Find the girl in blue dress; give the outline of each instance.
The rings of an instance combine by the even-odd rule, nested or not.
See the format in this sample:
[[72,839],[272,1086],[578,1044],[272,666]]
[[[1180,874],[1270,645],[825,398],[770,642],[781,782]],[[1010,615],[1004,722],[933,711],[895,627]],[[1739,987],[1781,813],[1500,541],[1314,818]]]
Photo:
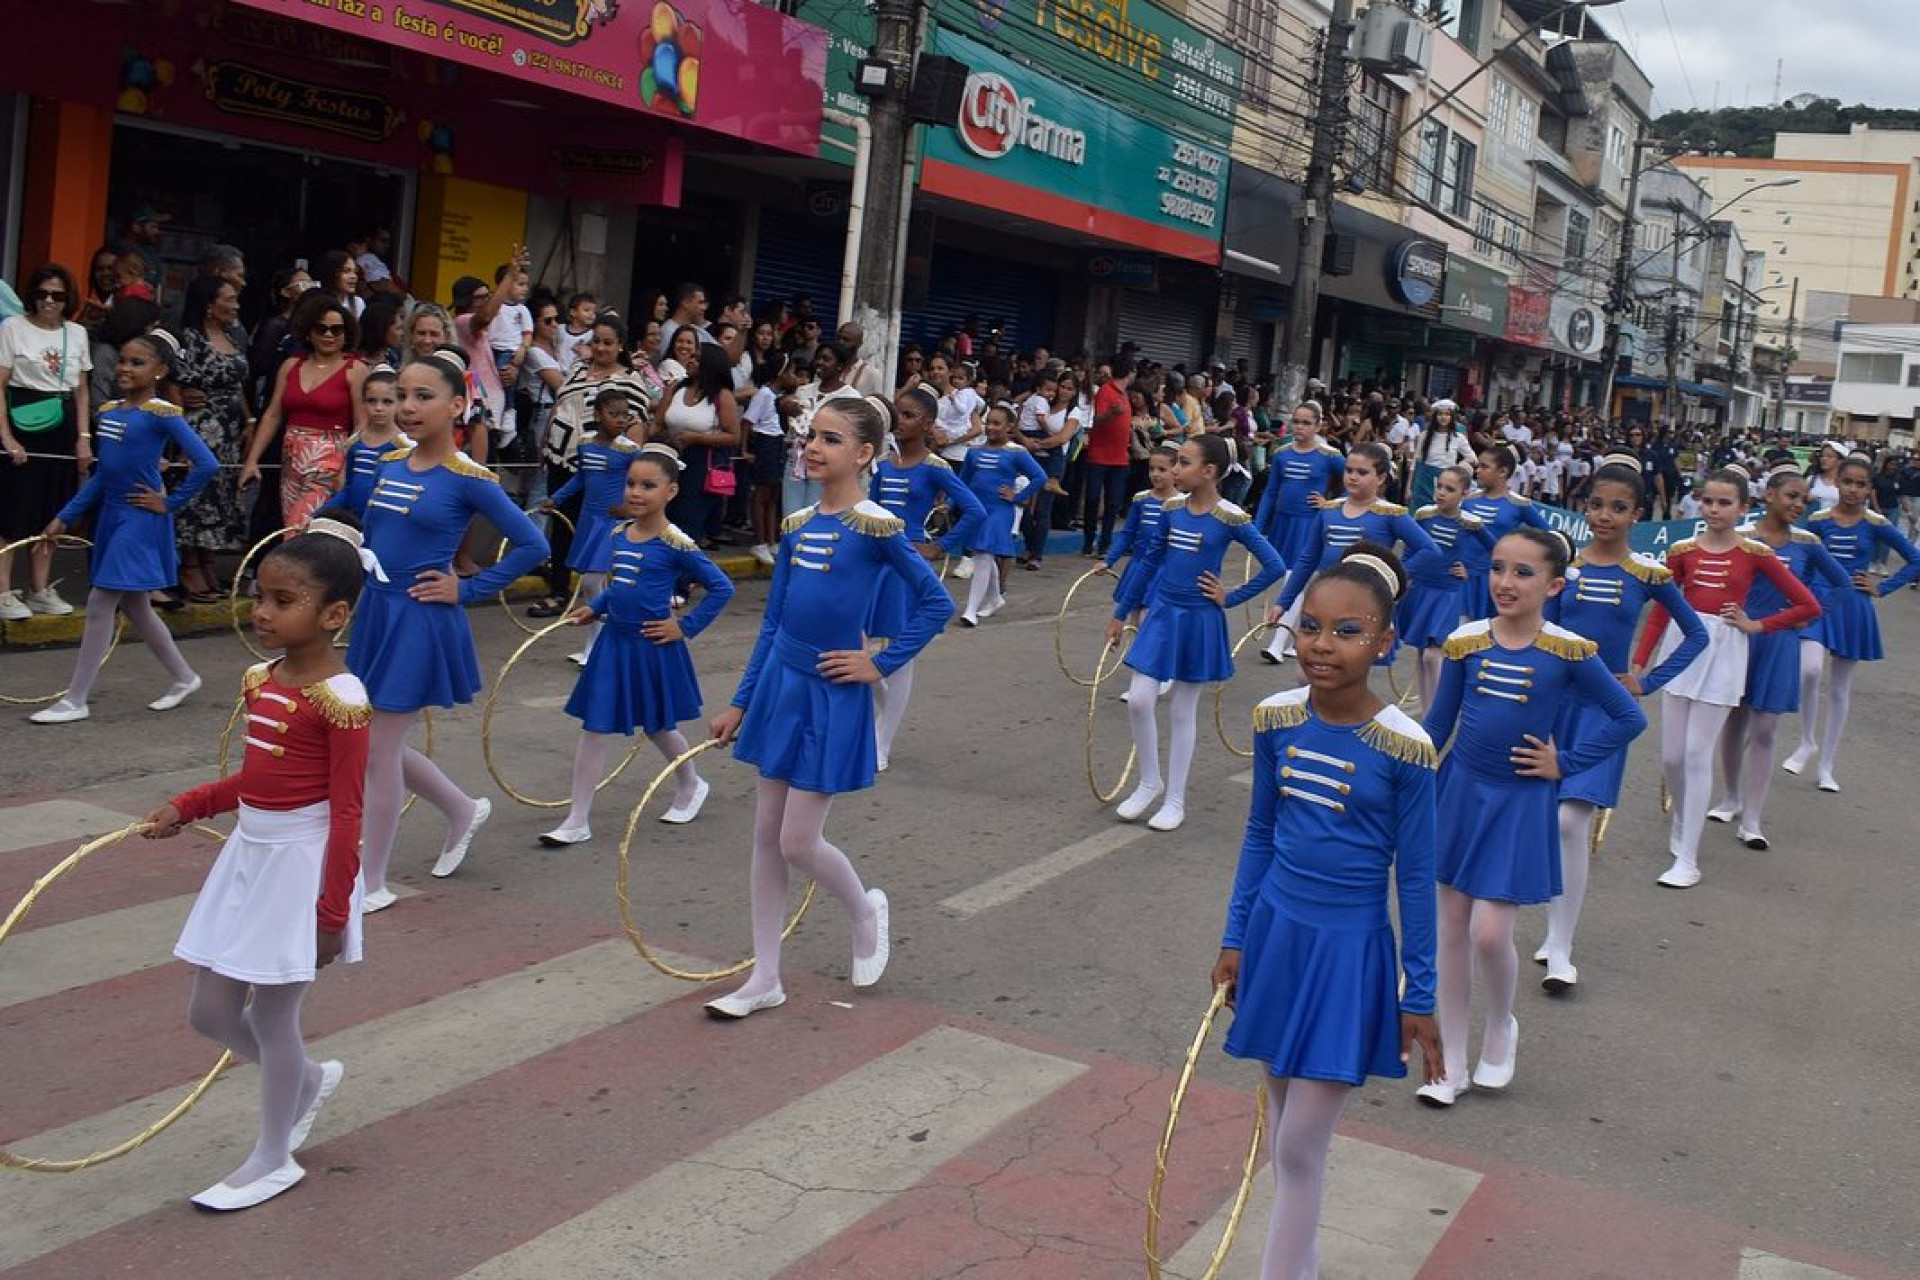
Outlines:
[[[628,468],[640,448],[625,436],[635,410],[628,392],[618,387],[604,387],[593,400],[594,435],[582,438],[576,449],[571,476],[539,506],[540,513],[550,513],[581,495],[578,520],[566,562],[569,569],[581,575],[582,596],[594,599],[604,591],[614,548],[612,529],[629,491]],[[569,656],[577,665],[585,666],[600,630],[597,617],[588,621],[589,629],[580,650]]]
[[[863,473],[885,448],[886,420],[876,406],[859,397],[824,401],[810,425],[803,456],[808,476],[822,485],[822,501],[785,519],[763,624],[731,706],[711,721],[713,738],[736,742],[735,756],[759,769],[751,881],[754,968],[744,986],[705,1005],[714,1018],[736,1019],[782,1004],[781,941],[790,875],[797,869],[839,900],[852,922],[853,985],[877,983],[889,957],[888,899],[881,890],[865,888],[847,856],[825,839],[824,828],[835,795],[870,787],[876,772],[873,700],[868,688],[913,660],[953,616],[953,604],[927,562],[908,540],[904,523],[883,507],[864,499]],[[886,648],[871,654],[863,642],[873,594],[882,574],[898,575],[910,584],[915,602],[905,625]]]
[[[362,513],[365,542],[378,564],[363,593],[350,640],[347,666],[365,684],[373,710],[364,809],[362,866],[367,912],[379,911],[396,901],[385,882],[406,791],[420,796],[446,816],[449,831],[432,874],[444,878],[458,868],[491,809],[489,800],[467,796],[425,755],[405,745],[406,736],[423,707],[469,704],[483,683],[464,605],[489,599],[540,562],[547,552],[546,539],[504,493],[496,476],[456,450],[454,432],[467,410],[467,362],[459,350],[443,348],[408,362],[397,380],[400,427],[415,443],[386,455]],[[474,516],[489,520],[511,544],[507,555],[477,576],[462,580],[452,573],[452,561]]]
[[[96,466],[86,482],[42,532],[49,543],[90,514],[94,517],[86,623],[73,674],[62,698],[28,717],[37,724],[69,723],[90,717],[89,693],[114,636],[116,612],[124,612],[133,631],[173,678],[169,689],[147,706],[156,712],[172,709],[201,687],[201,679],[189,666],[150,603],[148,592],[170,588],[180,577],[173,516],[217,475],[218,461],[178,407],[157,397],[158,382],[170,375],[179,352],[172,335],[157,331],[130,339],[120,350],[115,379],[123,398],[103,404],[95,430]],[[162,486],[161,459],[170,444],[192,461],[190,474],[170,492]]]
[[[1593,539],[1572,562],[1568,588],[1548,602],[1545,617],[1597,645],[1600,659],[1627,691],[1638,697],[1655,693],[1685,670],[1707,645],[1707,630],[1663,565],[1630,552],[1629,534],[1646,495],[1637,457],[1623,455],[1604,459],[1592,480],[1584,510]],[[1624,745],[1593,766],[1563,775],[1558,788],[1561,888],[1548,905],[1546,939],[1540,954],[1548,968],[1541,986],[1551,994],[1564,994],[1579,982],[1571,953],[1588,880],[1593,825],[1597,810],[1616,808],[1627,761]],[[1652,671],[1635,675],[1631,659],[1632,641],[1643,614],[1652,603],[1663,607],[1681,628],[1682,639]],[[1553,738],[1565,757],[1603,727],[1593,721],[1602,711],[1596,703],[1570,702],[1564,708]]]
[[[1183,495],[1165,503],[1161,524],[1145,535],[1136,553],[1146,567],[1136,584],[1119,596],[1106,634],[1117,645],[1128,616],[1144,606],[1145,616],[1125,663],[1135,672],[1127,696],[1132,733],[1140,765],[1140,784],[1115,810],[1121,821],[1134,821],[1165,794],[1149,825],[1155,831],[1173,831],[1184,821],[1186,789],[1196,743],[1198,698],[1205,684],[1229,680],[1234,670],[1224,611],[1258,595],[1280,576],[1285,567],[1276,550],[1254,529],[1248,513],[1219,497],[1218,484],[1232,463],[1232,452],[1223,437],[1205,434],[1180,445],[1174,481]],[[1250,580],[1229,592],[1220,576],[1229,546],[1237,543],[1254,556],[1261,568]],[[1171,682],[1169,770],[1162,780],[1155,709],[1162,682]]]
[[[1800,654],[1804,636],[1819,626],[1818,620],[1803,627],[1747,635],[1748,661],[1744,700],[1730,713],[1721,736],[1722,798],[1706,815],[1711,822],[1738,822],[1737,837],[1750,849],[1765,851],[1771,846],[1760,825],[1770,786],[1774,744],[1780,716],[1801,710]],[[1798,526],[1810,502],[1810,485],[1796,463],[1788,461],[1766,474],[1762,518],[1741,530],[1743,536],[1769,545],[1797,580],[1812,589],[1816,578],[1826,585],[1816,595],[1849,589],[1852,581],[1815,534]],[[1769,579],[1755,580],[1744,606],[1749,616],[1769,616],[1787,607],[1789,602]]]
[[[1513,929],[1519,907],[1547,902],[1561,892],[1557,783],[1603,762],[1644,730],[1647,721],[1634,699],[1599,656],[1598,645],[1545,620],[1545,605],[1565,587],[1571,547],[1558,533],[1523,527],[1498,541],[1491,558],[1489,579],[1497,616],[1465,624],[1448,640],[1441,684],[1423,727],[1437,747],[1453,741],[1439,772],[1437,832],[1439,1019],[1445,1054],[1445,1078],[1422,1086],[1416,1095],[1431,1106],[1448,1107],[1472,1085],[1497,1092],[1512,1082],[1517,1056],[1518,1021],[1511,1015],[1519,972]],[[1583,743],[1560,747],[1552,737],[1570,701],[1595,703],[1594,730]],[[1466,1065],[1473,978],[1477,970],[1485,987],[1486,1020],[1478,1064],[1469,1078]]]
[[[1368,687],[1371,665],[1390,648],[1395,595],[1404,589],[1405,575],[1390,550],[1363,542],[1318,577],[1305,596],[1297,645],[1305,686],[1270,697],[1255,709],[1252,800],[1213,984],[1227,984],[1235,1013],[1225,1052],[1266,1064],[1276,1192],[1261,1273],[1269,1277],[1317,1275],[1315,1239],[1331,1137],[1351,1090],[1371,1076],[1402,1078],[1417,1042],[1426,1080],[1439,1080],[1443,1055],[1435,1020],[1435,751],[1422,728]],[[1399,906],[1399,945],[1388,911],[1389,873]]]
[[[1141,544],[1157,531],[1164,516],[1165,503],[1177,495],[1174,476],[1178,458],[1178,447],[1163,443],[1153,446],[1148,459],[1149,488],[1134,495],[1123,525],[1116,535],[1102,566],[1105,572],[1118,578],[1114,593],[1115,601],[1130,590],[1137,590],[1147,567],[1140,553]],[[1113,567],[1123,558],[1127,558],[1127,567],[1115,576]]]
[[[1266,481],[1255,516],[1255,526],[1290,567],[1298,557],[1302,546],[1314,540],[1320,528],[1318,513],[1342,487],[1346,463],[1340,451],[1321,436],[1322,417],[1319,402],[1308,400],[1296,408],[1290,418],[1291,444],[1272,453],[1266,474]],[[1291,633],[1278,630],[1261,654],[1267,663],[1278,664],[1291,649]]]
[[1413,578],[1396,612],[1396,639],[1415,648],[1417,660],[1416,672],[1421,708],[1431,708],[1444,660],[1441,646],[1465,618],[1464,596],[1467,573],[1464,560],[1469,551],[1476,551],[1483,564],[1493,542],[1479,521],[1462,510],[1461,504],[1470,487],[1470,475],[1463,466],[1450,466],[1440,471],[1434,482],[1435,503],[1418,511],[1413,519],[1435,544],[1437,552]]
[[[700,715],[701,693],[686,642],[708,628],[735,593],[734,584],[683,531],[667,521],[666,512],[678,486],[678,455],[666,444],[649,444],[638,450],[625,471],[622,508],[627,518],[597,535],[607,543],[608,585],[567,616],[574,626],[607,620],[564,709],[583,723],[574,761],[570,812],[557,828],[538,837],[543,845],[559,848],[591,839],[590,812],[615,734],[630,736],[639,728],[670,762],[690,749],[677,725]],[[678,825],[695,820],[711,790],[689,760],[676,770],[673,802],[660,821]],[[699,605],[677,619],[671,603],[681,581],[697,582],[703,592]]]
[[[1839,792],[1834,766],[1850,709],[1853,682],[1860,662],[1881,660],[1884,654],[1874,602],[1920,577],[1920,553],[1885,516],[1871,509],[1873,467],[1870,458],[1856,454],[1841,462],[1836,478],[1838,504],[1811,516],[1808,525],[1851,579],[1849,588],[1833,590],[1820,598],[1823,611],[1812,633],[1819,638],[1802,640],[1802,742],[1782,767],[1797,775],[1818,755],[1818,786],[1822,792]],[[1899,571],[1877,581],[1867,573],[1881,547],[1891,548],[1905,562]],[[1831,658],[1824,704],[1819,689],[1821,659]]]
[[322,510],[364,511],[374,485],[381,460],[394,449],[411,443],[399,431],[397,423],[397,372],[391,365],[379,364],[370,369],[361,385],[361,399],[366,411],[366,426],[352,437],[346,449],[341,488],[322,506]]
[[1408,550],[1403,563],[1409,575],[1424,576],[1441,557],[1437,546],[1404,507],[1380,498],[1391,477],[1391,456],[1384,445],[1368,442],[1353,446],[1346,460],[1345,480],[1346,496],[1342,502],[1323,504],[1318,510],[1313,534],[1300,542],[1278,602],[1267,612],[1268,626],[1284,629],[1313,574],[1333,566],[1351,545],[1363,540],[1390,547],[1403,543]]
[[[927,445],[927,433],[938,415],[938,396],[922,385],[902,391],[890,414],[897,453],[876,465],[868,497],[903,521],[908,540],[927,561],[962,554],[986,516],[979,501],[944,460]],[[908,661],[874,686],[877,771],[889,768],[890,752],[910,702],[916,663]],[[907,625],[914,604],[913,583],[897,575],[883,575],[876,590],[867,627],[868,642],[892,643]],[[934,538],[927,526],[938,502],[945,502],[951,524],[945,537]],[[877,409],[886,403],[870,396]]]
[[[1545,519],[1528,499],[1510,491],[1511,478],[1519,460],[1515,446],[1503,443],[1493,445],[1479,453],[1474,475],[1482,491],[1464,500],[1463,509],[1483,524],[1490,539],[1495,543],[1518,527],[1548,528]],[[1468,573],[1465,600],[1467,616],[1472,619],[1491,618],[1495,611],[1490,595],[1487,566],[1484,560],[1470,553],[1465,560]]]
[[985,515],[967,546],[973,565],[966,608],[959,621],[971,628],[1004,606],[1004,576],[1019,548],[1016,535],[1025,491],[1045,485],[1046,472],[1025,448],[1010,442],[1017,422],[1012,408],[1003,402],[988,408],[984,421],[986,443],[968,449],[959,477],[979,501]]

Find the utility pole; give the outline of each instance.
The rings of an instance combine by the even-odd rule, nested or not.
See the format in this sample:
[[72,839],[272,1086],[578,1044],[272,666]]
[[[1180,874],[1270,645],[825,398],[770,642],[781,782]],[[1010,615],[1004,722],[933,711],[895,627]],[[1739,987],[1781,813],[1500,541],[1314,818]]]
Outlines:
[[1789,381],[1795,358],[1797,304],[1800,281],[1796,274],[1792,282],[1785,334],[1785,344],[1782,351],[1782,365],[1780,377],[1780,397],[1776,405],[1774,428],[1777,433],[1784,430],[1785,405],[1789,390]]
[[875,39],[868,60],[859,71],[863,80],[884,66],[885,86],[863,85],[869,97],[870,156],[864,193],[864,231],[859,242],[851,319],[865,331],[864,355],[886,365],[891,378],[891,353],[898,350],[902,282],[897,242],[908,197],[904,185],[912,127],[907,114],[907,94],[912,79],[919,36],[921,0],[875,0]]
[[1286,353],[1280,380],[1281,403],[1285,406],[1297,405],[1303,399],[1314,356],[1314,343],[1323,256],[1333,209],[1333,170],[1344,154],[1349,111],[1347,75],[1349,64],[1348,49],[1354,29],[1354,0],[1335,0],[1322,54],[1314,114],[1310,158],[1305,177],[1300,231],[1289,304]]
[[1612,420],[1615,383],[1621,351],[1622,315],[1630,309],[1633,301],[1632,289],[1633,257],[1638,221],[1638,202],[1642,169],[1641,158],[1643,151],[1655,143],[1638,130],[1630,152],[1630,172],[1623,220],[1606,311],[1606,333],[1603,361],[1604,378],[1600,409],[1605,419]]
[[1681,324],[1679,316],[1680,296],[1680,262],[1681,210],[1676,199],[1673,221],[1670,286],[1666,340],[1667,385],[1664,412],[1668,427],[1677,433],[1681,424],[1678,419],[1679,399],[1679,369]]

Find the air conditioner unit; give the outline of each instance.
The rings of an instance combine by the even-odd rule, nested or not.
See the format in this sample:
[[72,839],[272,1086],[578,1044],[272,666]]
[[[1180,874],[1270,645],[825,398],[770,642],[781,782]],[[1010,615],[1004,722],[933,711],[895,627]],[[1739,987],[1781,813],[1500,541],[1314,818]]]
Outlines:
[[1381,74],[1410,74],[1427,72],[1431,64],[1432,30],[1417,20],[1409,10],[1384,1],[1373,4],[1361,17],[1355,39],[1356,59],[1364,69]]

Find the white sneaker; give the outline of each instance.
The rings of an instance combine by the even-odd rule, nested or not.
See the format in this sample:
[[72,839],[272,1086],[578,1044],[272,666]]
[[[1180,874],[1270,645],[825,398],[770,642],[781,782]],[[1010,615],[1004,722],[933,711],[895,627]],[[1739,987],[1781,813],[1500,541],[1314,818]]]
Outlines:
[[698,780],[693,796],[685,806],[674,806],[661,815],[660,821],[667,824],[682,825],[692,822],[699,814],[710,793],[710,784],[703,778]]
[[775,555],[772,547],[764,544],[752,547],[750,551],[752,558],[762,564],[770,567],[775,564]]
[[11,590],[0,592],[0,621],[19,621],[28,620],[33,616],[33,612],[22,599],[18,592]]
[[491,804],[487,798],[476,799],[473,815],[468,825],[454,844],[443,852],[432,869],[431,874],[437,878],[445,878],[453,874],[465,859],[472,841],[480,828],[490,818]]
[[74,607],[59,596],[52,586],[40,590],[28,592],[24,597],[25,603],[32,613],[53,616],[62,616],[71,615],[74,611]]
[[1733,821],[1741,815],[1741,805],[1727,803],[1710,810],[1707,815],[1707,820],[1719,823],[1725,823]]
[[960,560],[952,569],[951,576],[958,580],[964,581],[972,578],[974,570],[971,558]]
[[389,889],[382,888],[367,893],[363,896],[362,907],[363,916],[373,914],[388,908],[398,900],[398,896]]
[[1184,822],[1184,802],[1168,800],[1148,822],[1149,829],[1160,832],[1168,832],[1178,829]]
[[1143,783],[1116,808],[1116,815],[1120,820],[1130,822],[1140,818],[1161,794],[1165,784],[1158,783],[1150,785]]
[[1702,874],[1697,865],[1689,865],[1676,860],[1672,867],[1657,878],[1657,883],[1665,888],[1686,889],[1696,886],[1702,880]]
[[171,710],[201,688],[203,683],[201,677],[196,674],[187,681],[174,684],[160,697],[148,704],[148,709],[157,712]]
[[90,708],[85,704],[76,704],[63,697],[52,705],[34,713],[28,717],[30,722],[38,724],[61,724],[87,719],[90,715]]

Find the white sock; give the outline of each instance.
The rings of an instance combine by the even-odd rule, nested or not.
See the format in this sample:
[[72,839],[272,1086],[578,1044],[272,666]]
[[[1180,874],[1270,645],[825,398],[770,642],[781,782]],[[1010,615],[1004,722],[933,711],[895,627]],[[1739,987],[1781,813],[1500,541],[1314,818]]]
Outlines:
[[1197,709],[1203,686],[1197,683],[1175,682],[1169,698],[1169,766],[1165,804],[1184,810],[1185,795],[1197,742]]
[[1825,715],[1821,730],[1820,779],[1825,780],[1833,779],[1837,761],[1837,753],[1850,711],[1852,688],[1860,664],[1857,660],[1835,657],[1832,662]]
[[1157,727],[1155,709],[1158,696],[1158,681],[1154,678],[1137,672],[1133,675],[1128,694],[1128,713],[1139,769],[1139,791],[1157,792],[1162,785]]
[[1548,927],[1546,942],[1549,971],[1563,971],[1571,965],[1571,952],[1588,882],[1591,834],[1596,810],[1592,803],[1570,800],[1559,804],[1560,839],[1563,880],[1563,893],[1549,903],[1547,911]]
[[974,554],[969,558],[973,567],[973,573],[969,580],[968,597],[965,613],[977,618],[982,605],[991,598],[994,585],[992,570],[993,557],[981,554]]

